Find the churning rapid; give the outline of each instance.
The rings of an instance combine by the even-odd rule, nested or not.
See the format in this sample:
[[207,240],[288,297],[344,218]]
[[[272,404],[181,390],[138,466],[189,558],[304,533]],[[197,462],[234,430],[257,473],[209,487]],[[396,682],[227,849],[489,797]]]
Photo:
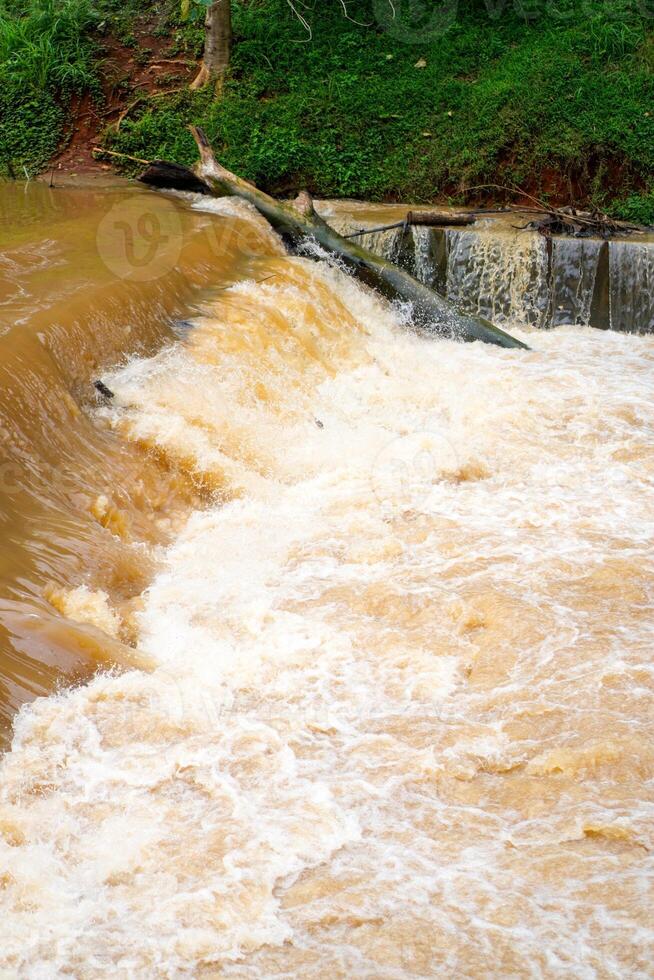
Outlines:
[[[33,592],[21,597],[23,621],[40,624],[40,649],[85,637],[91,662],[121,663],[21,708],[1,771],[0,962],[7,976],[315,978],[495,977],[642,977],[651,971],[654,747],[652,743],[654,340],[567,326],[550,332],[517,330],[535,349],[519,352],[417,336],[393,308],[327,262],[289,256],[263,221],[243,203],[213,202],[210,215],[142,192],[189,224],[183,236],[195,262],[210,232],[216,239],[191,319],[141,345],[124,332],[142,321],[131,300],[111,315],[112,331],[133,354],[119,361],[115,344],[80,360],[89,382],[102,362],[116,365],[101,377],[115,396],[101,404],[59,374],[58,416],[34,414],[43,433],[25,493],[38,494],[21,555],[43,526],[66,544],[66,562],[39,538]],[[65,457],[63,478],[55,468],[64,448],[59,432],[80,434]],[[76,337],[110,330],[97,312]],[[157,310],[161,322],[179,315],[163,297]],[[156,288],[179,290],[168,269]],[[3,600],[14,610],[20,575]]]

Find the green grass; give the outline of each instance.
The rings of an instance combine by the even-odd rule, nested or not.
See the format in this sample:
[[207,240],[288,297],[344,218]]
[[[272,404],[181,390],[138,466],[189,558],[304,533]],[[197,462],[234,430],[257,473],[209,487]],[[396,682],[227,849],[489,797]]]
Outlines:
[[93,46],[88,35],[95,16],[87,0],[4,0],[0,0],[0,169],[10,173],[36,172],[56,150],[64,126],[66,105],[72,93],[95,88],[96,82]]
[[[569,197],[647,222],[654,222],[654,11],[651,0],[462,0],[437,3],[395,0],[396,18],[386,0],[351,0],[346,7],[351,17],[370,26],[360,26],[344,18],[340,0],[307,0],[315,9],[301,8],[312,25],[311,41],[284,0],[233,0],[235,41],[231,73],[222,99],[215,103],[209,93],[180,93],[139,104],[118,134],[106,133],[107,146],[136,156],[194,163],[197,153],[186,127],[190,121],[203,124],[224,163],[273,192],[286,193],[304,186],[318,195],[423,201],[446,198],[458,201],[472,199],[469,189],[486,183],[517,184],[542,194]],[[203,39],[200,25],[174,23],[179,50],[198,50]],[[58,86],[54,64],[39,90],[51,94]],[[88,64],[66,48],[67,64]],[[456,16],[436,18],[434,11],[456,11]],[[104,4],[118,8],[117,0],[101,0]],[[0,128],[0,160],[4,150]]]
[[529,0],[519,3],[460,0],[456,17],[430,32],[401,13],[411,4],[396,2],[397,20],[391,21],[385,1],[349,3],[350,16],[372,25],[364,28],[344,19],[337,0],[321,0],[309,17],[314,33],[310,43],[284,0],[252,0],[235,4],[235,46],[231,77],[219,104],[204,96],[181,95],[142,109],[138,117],[124,122],[120,136],[108,138],[113,148],[140,156],[193,163],[196,151],[185,127],[190,121],[202,123],[226,165],[276,193],[304,187],[321,195],[425,201],[444,196],[464,201],[464,189],[487,183],[527,185],[546,195],[553,186],[559,194],[569,186],[577,199],[643,220],[654,221],[654,23],[638,0],[559,0],[558,4]]

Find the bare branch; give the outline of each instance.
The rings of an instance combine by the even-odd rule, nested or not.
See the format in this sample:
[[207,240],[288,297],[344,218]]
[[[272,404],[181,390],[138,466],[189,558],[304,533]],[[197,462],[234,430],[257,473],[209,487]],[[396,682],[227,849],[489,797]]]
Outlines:
[[308,43],[312,40],[313,34],[312,29],[310,24],[304,16],[298,9],[294,1],[295,0],[286,0],[289,6],[300,23],[308,35],[303,41],[299,41],[295,43]]
[[345,18],[358,26],[360,26],[368,28],[372,26],[372,22],[370,23],[366,23],[360,22],[349,15],[347,8],[347,0],[339,0],[341,7],[342,7]]
[[[308,18],[297,8],[300,6],[307,10],[311,8],[301,0],[286,0],[289,6],[307,34],[307,36],[303,41],[295,43],[307,43],[311,41],[313,36],[312,28]],[[345,19],[359,26],[369,28],[373,26],[373,22],[367,23],[359,21],[349,15],[348,6],[350,0],[338,0],[342,9]],[[393,21],[396,17],[396,8],[393,0],[388,0]]]

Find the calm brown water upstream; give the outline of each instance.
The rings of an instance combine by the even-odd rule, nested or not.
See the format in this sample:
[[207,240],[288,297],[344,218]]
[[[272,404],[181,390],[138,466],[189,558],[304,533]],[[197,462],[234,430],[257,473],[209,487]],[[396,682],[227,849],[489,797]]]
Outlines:
[[[1,431],[0,701],[7,725],[23,702],[0,773],[0,962],[7,976],[144,977],[645,977],[652,965],[653,702],[654,339],[566,326],[551,332],[517,329],[535,348],[525,353],[414,336],[396,312],[333,267],[289,256],[263,221],[241,204],[214,201],[211,213],[125,185],[85,190],[0,186],[3,245],[0,269]],[[103,404],[90,383],[99,376],[116,395]]]

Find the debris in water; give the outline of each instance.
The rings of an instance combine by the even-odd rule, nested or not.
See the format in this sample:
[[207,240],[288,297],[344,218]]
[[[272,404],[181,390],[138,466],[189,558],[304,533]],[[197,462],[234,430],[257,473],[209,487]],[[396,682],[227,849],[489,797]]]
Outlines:
[[101,380],[94,380],[93,385],[98,392],[106,399],[114,399],[114,392],[109,389]]

